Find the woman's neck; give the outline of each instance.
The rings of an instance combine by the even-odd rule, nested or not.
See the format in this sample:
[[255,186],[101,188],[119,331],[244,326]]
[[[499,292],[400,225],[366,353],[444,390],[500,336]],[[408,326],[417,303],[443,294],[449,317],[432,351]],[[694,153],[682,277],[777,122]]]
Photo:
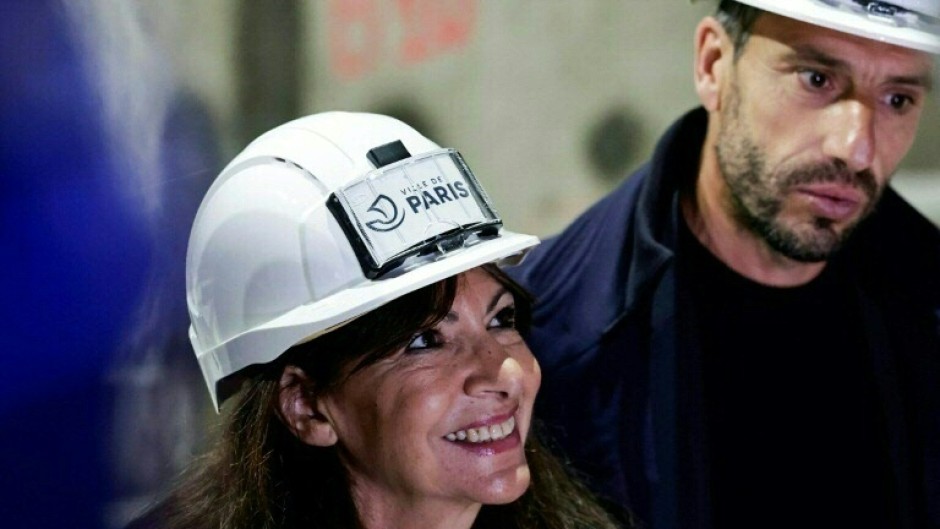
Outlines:
[[470,529],[481,508],[480,503],[458,503],[451,500],[441,500],[436,498],[416,497],[358,491],[354,495],[354,500],[362,525],[366,529]]

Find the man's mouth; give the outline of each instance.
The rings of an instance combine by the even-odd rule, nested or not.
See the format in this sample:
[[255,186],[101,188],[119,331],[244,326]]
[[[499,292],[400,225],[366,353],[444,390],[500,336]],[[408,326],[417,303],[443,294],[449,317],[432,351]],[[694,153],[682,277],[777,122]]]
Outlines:
[[817,185],[807,185],[798,187],[796,191],[806,197],[815,215],[837,221],[845,220],[855,216],[864,203],[865,196],[859,189],[843,185],[831,184],[821,184]]
[[462,429],[446,434],[445,438],[450,441],[457,442],[480,443],[485,443],[502,439],[512,434],[516,426],[515,417],[511,416],[506,420],[498,424],[479,426],[481,427]]

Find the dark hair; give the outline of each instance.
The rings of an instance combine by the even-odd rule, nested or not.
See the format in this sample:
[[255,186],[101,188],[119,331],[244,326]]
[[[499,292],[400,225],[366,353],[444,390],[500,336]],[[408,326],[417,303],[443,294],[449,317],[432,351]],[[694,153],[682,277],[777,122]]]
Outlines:
[[739,58],[750,36],[753,25],[759,16],[765,12],[760,9],[740,3],[734,0],[721,0],[716,12],[715,17],[721,24],[732,40],[735,60]]
[[[168,497],[130,527],[134,528],[211,529],[273,529],[309,527],[336,528],[361,528],[347,476],[335,447],[312,447],[295,438],[277,414],[280,375],[287,364],[302,368],[313,383],[313,393],[336,387],[352,373],[385,358],[408,343],[417,331],[432,327],[448,313],[456,295],[456,278],[450,278],[397,299],[342,327],[309,342],[295,346],[273,363],[254,369],[226,412],[220,439],[206,455],[194,462]],[[543,448],[533,427],[525,448],[532,478],[530,487],[519,500],[506,505],[483,506],[474,526],[493,528],[612,528],[617,526],[586,489],[571,478],[565,466]],[[497,267],[488,265],[483,268],[515,296],[517,324],[524,331],[530,321],[531,297]]]

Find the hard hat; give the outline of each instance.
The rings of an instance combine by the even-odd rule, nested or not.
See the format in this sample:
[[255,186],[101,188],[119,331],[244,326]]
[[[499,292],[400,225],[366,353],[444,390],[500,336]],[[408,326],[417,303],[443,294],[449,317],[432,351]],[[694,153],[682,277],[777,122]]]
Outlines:
[[517,262],[539,239],[502,229],[502,224],[483,189],[457,151],[442,148],[402,122],[389,117],[362,113],[330,112],[304,117],[273,129],[253,141],[218,176],[201,203],[192,228],[186,262],[187,303],[191,321],[189,336],[216,409],[232,390],[229,377],[248,366],[272,362],[287,349],[336,328],[407,293],[489,262]]
[[940,54],[940,0],[893,0],[889,2],[865,0],[735,0],[740,3],[798,20],[871,39],[935,54]]

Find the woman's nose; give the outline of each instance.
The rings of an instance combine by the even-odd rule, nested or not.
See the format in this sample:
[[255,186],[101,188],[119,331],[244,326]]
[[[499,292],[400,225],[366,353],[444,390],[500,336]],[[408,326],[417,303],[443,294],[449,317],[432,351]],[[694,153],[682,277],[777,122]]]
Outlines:
[[524,369],[517,359],[510,355],[505,346],[491,337],[476,341],[471,354],[473,364],[469,374],[465,380],[465,391],[468,395],[476,397],[515,398],[521,394],[525,375]]

